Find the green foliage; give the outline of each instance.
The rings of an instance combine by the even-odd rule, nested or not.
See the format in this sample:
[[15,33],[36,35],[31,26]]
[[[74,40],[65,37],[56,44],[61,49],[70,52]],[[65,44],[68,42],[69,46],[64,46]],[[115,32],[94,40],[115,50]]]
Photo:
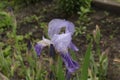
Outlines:
[[[92,54],[90,60],[89,75],[91,80],[106,80],[105,76],[107,75],[108,60],[108,54],[107,56],[108,52],[108,49],[107,49],[103,52],[100,51],[100,36],[101,38],[100,30],[98,26],[96,26],[96,28],[93,32],[93,38],[95,42],[96,46],[95,47],[95,53],[97,54]],[[93,56],[97,55],[98,61],[95,60],[97,59]]]
[[34,4],[41,1],[42,0],[13,0],[13,2],[15,5],[19,5],[20,4],[25,5]]
[[100,42],[101,33],[100,35],[100,30],[97,24],[96,27],[96,28],[93,32],[93,37],[95,41],[95,42],[98,46]]
[[37,15],[34,15],[30,16],[28,18],[28,16],[24,18],[23,22],[25,23],[29,22],[28,23],[34,22],[38,22],[38,21],[40,17],[35,16]]
[[2,31],[3,33],[5,29],[6,30],[11,27],[13,26],[13,22],[12,18],[9,13],[3,11],[1,12],[0,13],[0,34]]
[[43,33],[46,38],[49,38],[47,33],[48,31],[48,27],[46,23],[45,22],[41,22],[39,25],[41,26],[39,27],[43,29]]
[[2,51],[0,54],[0,70],[3,70],[1,71],[5,74],[4,75],[9,76],[11,75],[7,73],[10,73],[10,67],[11,61],[10,57],[5,57]]
[[77,36],[85,34],[86,30],[86,27],[85,26],[81,26],[79,27],[75,27],[75,36]]
[[[88,36],[90,40],[91,38],[92,40],[92,41],[89,45],[86,52],[83,62],[82,68],[80,69],[82,69],[81,74],[81,75],[80,79],[83,80],[89,80],[87,79],[92,80],[106,80],[107,71],[108,65],[108,54],[107,56],[109,49],[107,49],[103,52],[100,51],[100,36],[101,38],[100,30],[98,26],[96,26],[96,28],[93,32],[93,38],[92,36]],[[95,52],[94,50],[95,54],[93,54],[93,52],[92,47],[95,47]],[[91,44],[94,42],[93,41],[95,42],[95,46]]]
[[79,18],[80,21],[86,22],[90,19],[87,17],[87,13],[91,12],[90,8],[88,8],[90,7],[86,8],[82,6],[81,8],[80,6],[80,11],[77,13],[80,15]]
[[81,80],[87,80],[88,78],[88,70],[90,61],[90,57],[92,52],[91,53],[92,49],[92,44],[91,42],[88,46],[84,59],[82,67],[81,76]]
[[0,11],[4,10],[9,4],[8,5],[8,1],[4,0],[0,1]]
[[[82,13],[82,15],[84,14],[82,12],[84,12],[85,13],[86,11],[83,11],[83,9],[81,8],[90,9],[91,6],[91,0],[58,0],[58,5],[60,10],[65,13],[67,14],[71,14],[75,12],[77,12],[80,11]],[[88,12],[88,11],[87,12]]]
[[65,74],[64,76],[65,73],[62,65],[62,61],[60,57],[58,57],[58,62],[57,60],[58,64],[57,62],[58,66],[57,64],[56,68],[57,66],[56,70],[57,80],[65,80],[65,76],[64,78]]

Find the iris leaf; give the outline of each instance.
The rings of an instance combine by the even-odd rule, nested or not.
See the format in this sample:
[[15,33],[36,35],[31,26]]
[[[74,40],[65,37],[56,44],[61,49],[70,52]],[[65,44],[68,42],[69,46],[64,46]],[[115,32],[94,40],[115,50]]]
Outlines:
[[92,43],[90,43],[87,49],[84,59],[82,69],[81,76],[81,80],[87,80],[88,78],[88,69],[90,61],[91,51],[92,47]]

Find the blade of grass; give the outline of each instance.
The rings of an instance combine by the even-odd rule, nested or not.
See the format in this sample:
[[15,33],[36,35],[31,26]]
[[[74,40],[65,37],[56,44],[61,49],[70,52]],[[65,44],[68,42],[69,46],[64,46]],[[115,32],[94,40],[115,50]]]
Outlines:
[[88,70],[90,59],[91,51],[92,47],[92,43],[90,43],[87,49],[84,59],[82,69],[81,76],[81,80],[87,80],[88,78]]
[[59,80],[65,80],[65,76],[64,78],[65,74],[64,76],[64,70],[62,66],[62,61],[60,57],[58,57],[58,61],[57,70],[57,75],[56,75],[58,79]]
[[5,80],[9,80],[6,76],[1,73],[0,74],[0,79]]

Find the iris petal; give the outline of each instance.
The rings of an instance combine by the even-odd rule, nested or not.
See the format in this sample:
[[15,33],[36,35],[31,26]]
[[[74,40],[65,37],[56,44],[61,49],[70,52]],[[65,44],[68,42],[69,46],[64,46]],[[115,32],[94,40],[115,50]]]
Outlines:
[[79,51],[79,50],[75,45],[74,43],[70,42],[69,48],[73,50],[74,51]]
[[56,50],[59,52],[62,52],[60,51],[64,52],[68,52],[68,47],[71,41],[71,34],[70,33],[66,33],[64,34],[55,34],[52,39],[53,45],[54,45]]
[[66,66],[68,71],[71,72],[71,73],[76,71],[79,67],[79,66],[77,62],[73,60],[72,59],[69,53],[61,53],[62,60],[63,60]]
[[54,35],[55,34],[60,34],[58,33],[62,30],[60,29],[64,27],[67,29],[65,29],[65,33],[70,32],[72,36],[72,34],[73,34],[75,30],[74,29],[74,24],[72,22],[60,19],[54,19],[50,21],[48,25],[49,29],[48,30],[48,34],[51,39]]
[[43,48],[43,46],[39,44],[36,44],[35,47],[34,47],[36,52],[39,57]]
[[40,55],[40,54],[43,48],[50,45],[52,42],[49,40],[43,37],[43,40],[39,41],[35,46],[36,47],[34,47],[36,52],[39,57]]

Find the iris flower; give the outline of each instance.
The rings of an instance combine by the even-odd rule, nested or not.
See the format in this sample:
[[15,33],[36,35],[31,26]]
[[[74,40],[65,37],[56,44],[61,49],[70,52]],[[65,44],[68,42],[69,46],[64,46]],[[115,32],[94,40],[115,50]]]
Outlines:
[[[50,21],[48,25],[48,35],[50,39],[47,39],[43,37],[43,38],[41,41],[37,42],[36,46],[35,44],[35,50],[38,56],[40,56],[41,52],[44,47],[49,46],[52,44],[57,52],[59,53],[68,71],[68,72],[72,73],[76,71],[79,67],[78,63],[72,59],[68,50],[68,49],[72,49],[74,51],[78,51],[79,49],[73,44],[72,40],[72,36],[74,32],[74,24],[72,22],[60,19],[54,19]],[[60,32],[62,28],[65,28],[65,32],[60,34]]]

